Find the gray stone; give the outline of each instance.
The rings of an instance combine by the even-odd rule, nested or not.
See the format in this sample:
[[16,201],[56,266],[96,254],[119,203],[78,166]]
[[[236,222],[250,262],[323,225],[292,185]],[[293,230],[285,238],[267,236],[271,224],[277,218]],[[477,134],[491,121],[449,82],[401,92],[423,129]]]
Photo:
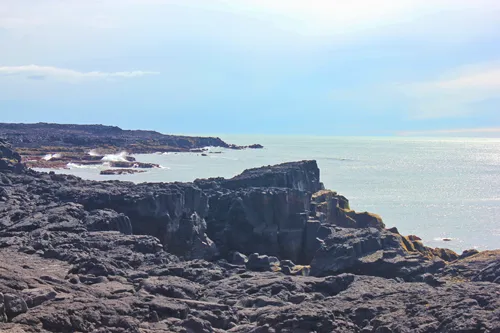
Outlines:
[[23,298],[19,296],[14,294],[6,293],[4,296],[5,312],[8,318],[11,319],[19,315],[27,312],[28,311],[28,307],[26,303]]

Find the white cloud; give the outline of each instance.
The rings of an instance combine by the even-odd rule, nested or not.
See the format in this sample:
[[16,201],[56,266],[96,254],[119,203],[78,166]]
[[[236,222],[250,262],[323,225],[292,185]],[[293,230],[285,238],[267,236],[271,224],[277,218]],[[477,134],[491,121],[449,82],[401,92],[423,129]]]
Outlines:
[[450,43],[454,41],[462,42],[483,34],[496,34],[500,27],[500,0],[308,0],[63,0],[0,0],[0,44],[10,45],[9,49],[0,55],[0,63],[34,63],[73,59],[109,57],[147,49],[157,50],[182,40],[185,45],[215,44],[219,46],[258,53],[283,52],[283,48],[291,48],[289,54],[299,52],[314,52],[315,48],[334,45],[351,45],[361,41],[376,44],[385,39],[392,41],[399,38],[408,42],[421,40]]
[[467,75],[462,75],[452,79],[439,81],[431,85],[439,89],[447,90],[451,90],[455,91],[465,89],[469,90],[474,89],[500,91],[500,67],[494,67],[475,73],[471,73]]
[[454,70],[441,78],[431,81],[400,85],[399,89],[415,106],[410,112],[413,119],[421,119],[442,118],[471,115],[479,111],[473,107],[474,103],[500,98],[500,62],[469,66],[465,66]]
[[[150,15],[162,11],[164,24],[177,17],[168,15],[172,8],[184,8],[194,11],[202,12],[209,17],[215,12],[223,12],[239,16],[252,17],[262,21],[267,21],[278,28],[308,35],[339,35],[387,28],[394,31],[394,25],[406,24],[414,28],[405,31],[427,33],[434,32],[427,37],[432,37],[441,30],[445,30],[457,36],[470,31],[487,28],[488,22],[497,20],[500,8],[500,2],[496,0],[374,0],[311,0],[307,1],[301,0],[89,0],[85,1],[75,0],[60,1],[56,0],[3,0],[0,4],[0,27],[14,28],[44,26],[80,26],[99,28],[105,28],[128,25],[131,20],[139,20],[149,24]],[[431,22],[425,20],[431,17]]]
[[6,66],[0,67],[0,76],[19,76],[30,79],[54,79],[62,81],[76,82],[87,79],[107,79],[130,78],[134,78],[149,75],[156,75],[160,72],[144,71],[133,71],[111,72],[103,72],[99,71],[83,72],[74,70],[49,66],[27,65],[22,66]]
[[416,131],[408,131],[398,132],[397,135],[406,136],[430,136],[435,135],[439,136],[444,135],[454,136],[458,135],[477,136],[496,136],[500,135],[500,127],[490,127],[488,128],[470,128],[450,129],[438,130]]

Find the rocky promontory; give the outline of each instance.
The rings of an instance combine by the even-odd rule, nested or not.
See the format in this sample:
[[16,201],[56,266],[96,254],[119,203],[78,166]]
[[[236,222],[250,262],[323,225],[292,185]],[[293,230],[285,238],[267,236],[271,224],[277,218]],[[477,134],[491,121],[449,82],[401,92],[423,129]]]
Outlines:
[[315,161],[302,161],[247,170],[232,179],[215,178],[186,183],[135,183],[114,181],[94,182],[67,175],[35,172],[21,164],[21,157],[7,142],[0,140],[0,331],[9,333],[30,332],[154,333],[159,332],[389,332],[500,332],[500,251],[465,251],[462,255],[446,249],[426,247],[416,236],[402,236],[396,228],[388,228],[379,215],[353,210],[344,196],[326,189],[320,181],[320,171]]
[[174,135],[166,135],[154,131],[136,130],[124,130],[116,126],[39,123],[30,124],[0,123],[0,137],[12,144],[30,167],[45,168],[66,168],[68,163],[86,164],[100,164],[105,155],[125,152],[129,154],[148,154],[160,152],[204,152],[206,147],[218,147],[230,149],[258,149],[264,147],[258,143],[247,146],[240,146],[227,143],[217,137],[197,137]]

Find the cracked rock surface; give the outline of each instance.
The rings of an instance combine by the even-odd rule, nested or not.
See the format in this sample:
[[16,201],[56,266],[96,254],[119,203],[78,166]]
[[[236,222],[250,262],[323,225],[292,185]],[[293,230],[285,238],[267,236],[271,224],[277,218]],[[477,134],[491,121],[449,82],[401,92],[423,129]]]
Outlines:
[[194,183],[136,184],[125,182],[92,182],[69,176],[35,172],[24,167],[19,157],[5,141],[0,142],[0,333],[62,332],[122,333],[129,332],[416,332],[500,332],[500,251],[466,251],[461,256],[449,250],[427,248],[418,238],[400,235],[395,228],[387,229],[378,215],[352,211],[346,198],[323,188],[316,163],[311,160],[249,170],[232,179],[198,180]]

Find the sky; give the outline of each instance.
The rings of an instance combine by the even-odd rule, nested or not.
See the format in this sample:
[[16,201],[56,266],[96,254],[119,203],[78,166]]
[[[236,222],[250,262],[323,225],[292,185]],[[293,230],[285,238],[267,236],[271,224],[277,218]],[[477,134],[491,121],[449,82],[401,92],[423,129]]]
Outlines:
[[167,133],[187,133],[347,135],[431,135],[500,137],[500,0],[225,0],[0,0],[0,122],[103,123],[129,129],[152,129]]

